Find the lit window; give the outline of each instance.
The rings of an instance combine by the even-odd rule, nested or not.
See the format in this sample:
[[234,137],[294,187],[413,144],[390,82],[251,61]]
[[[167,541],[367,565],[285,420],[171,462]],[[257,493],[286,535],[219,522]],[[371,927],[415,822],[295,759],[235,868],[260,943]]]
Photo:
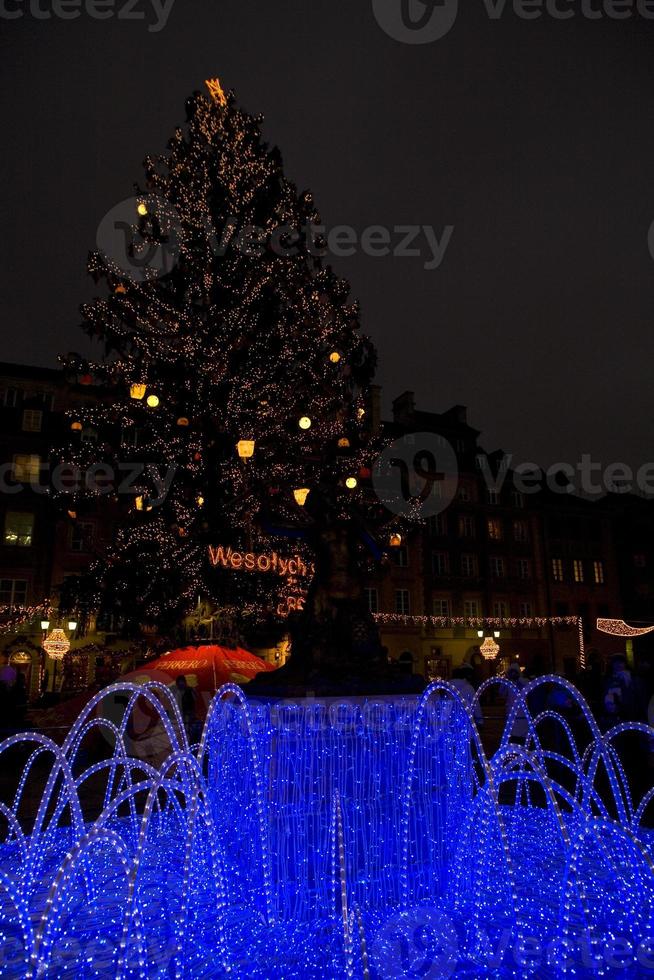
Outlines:
[[461,515],[458,522],[459,534],[462,537],[475,537],[475,521],[473,517],[468,515]]
[[604,566],[602,561],[594,561],[593,565],[594,579],[595,584],[604,584],[605,579],[604,572]]
[[489,539],[498,541],[502,539],[502,525],[500,520],[496,518],[488,518],[487,525],[488,535]]
[[38,410],[25,409],[23,412],[22,421],[22,430],[28,432],[40,432],[42,425],[42,411]]
[[583,561],[576,558],[573,562],[573,567],[574,581],[577,583],[583,583],[584,579],[584,572]]
[[30,483],[34,484],[39,482],[41,459],[39,455],[21,454],[16,454],[13,458],[13,479],[22,483]]
[[433,616],[449,618],[450,616],[450,600],[445,598],[433,598]]
[[395,613],[403,615],[408,615],[410,611],[410,595],[409,590],[405,589],[395,590]]
[[503,557],[490,557],[490,569],[492,577],[497,578],[503,578],[505,574],[505,565]]
[[528,539],[528,528],[525,521],[518,520],[513,522],[513,537],[516,542],[526,542]]
[[464,610],[464,616],[467,618],[478,618],[479,614],[479,604],[478,600],[474,599],[468,599],[463,602]]
[[493,604],[493,617],[497,619],[507,619],[509,616],[509,606],[507,602],[503,601],[494,601]]
[[434,552],[432,555],[432,568],[433,574],[442,576],[450,573],[450,563],[449,554],[445,552]]
[[531,579],[531,563],[529,559],[519,559],[516,566],[518,578],[523,580],[527,580]]
[[562,559],[558,558],[554,558],[551,560],[552,572],[552,576],[555,582],[562,582],[564,578],[563,569],[563,563]]
[[9,511],[5,515],[4,544],[25,547],[31,546],[34,520],[34,515],[30,513]]
[[472,554],[462,554],[460,560],[461,574],[466,577],[476,577],[478,573],[478,565],[477,556]]
[[375,588],[366,588],[364,591],[369,611],[374,614],[379,612],[379,605],[378,590]]
[[22,579],[0,579],[0,604],[5,605],[25,605],[27,598],[27,581]]

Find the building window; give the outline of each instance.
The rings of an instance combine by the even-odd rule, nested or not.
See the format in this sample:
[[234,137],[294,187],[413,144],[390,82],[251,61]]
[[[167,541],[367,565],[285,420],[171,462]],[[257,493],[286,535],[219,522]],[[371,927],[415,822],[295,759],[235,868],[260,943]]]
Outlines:
[[41,459],[39,455],[23,454],[16,454],[13,458],[13,478],[18,482],[35,484],[39,483],[40,473]]
[[393,559],[396,565],[403,568],[408,567],[409,562],[408,555],[408,550],[406,546],[403,545],[392,550]]
[[495,506],[500,504],[500,496],[498,491],[494,490],[488,490],[487,495],[488,503]]
[[459,534],[462,537],[475,537],[475,522],[474,517],[467,515],[461,515],[458,522]]
[[525,521],[519,520],[513,521],[513,537],[516,542],[528,542],[528,527]]
[[642,553],[634,554],[633,559],[634,566],[640,568],[645,568],[647,564],[646,555]]
[[13,606],[26,604],[28,584],[26,580],[20,579],[0,579],[0,604]]
[[525,507],[525,496],[522,492],[516,491],[512,491],[512,502],[514,507],[521,509]]
[[575,559],[573,562],[573,569],[574,581],[577,583],[584,583],[584,572],[583,561],[579,559]]
[[460,561],[461,574],[465,577],[476,577],[478,573],[478,563],[477,556],[472,554],[461,554]]
[[438,514],[430,517],[428,523],[430,533],[435,536],[443,536],[447,534],[447,521],[445,513],[442,512]]
[[12,387],[8,387],[3,390],[1,394],[2,400],[3,407],[15,407],[18,399],[18,389]]
[[604,572],[604,566],[602,561],[594,561],[593,566],[594,580],[595,584],[604,584],[605,579]]
[[495,578],[503,578],[505,575],[505,565],[503,557],[490,557],[490,568],[491,576]]
[[403,615],[409,615],[410,611],[410,594],[408,589],[395,590],[395,613]]
[[81,436],[81,441],[84,443],[97,443],[98,439],[98,432],[93,428],[89,426],[85,426],[82,431]]
[[473,619],[479,617],[479,602],[475,599],[466,599],[463,604],[465,617]]
[[372,587],[364,589],[365,596],[368,606],[370,612],[374,614],[379,612],[379,603],[378,590]]
[[70,550],[76,552],[87,552],[91,550],[93,542],[94,532],[94,525],[89,522],[79,522],[72,526],[70,530]]
[[531,618],[533,614],[533,606],[531,602],[527,601],[521,601],[519,604],[519,613],[520,617],[525,618]]
[[558,558],[554,558],[551,560],[552,574],[553,580],[557,582],[562,582],[564,579],[563,567],[563,563],[562,559]]
[[433,598],[433,615],[439,617],[449,618],[451,614],[450,600],[446,598]]
[[448,575],[450,571],[450,561],[449,554],[445,552],[434,552],[432,555],[432,571],[434,575],[441,576]]
[[42,427],[42,411],[38,410],[25,409],[23,412],[22,421],[22,430],[28,432],[40,432]]
[[502,539],[502,524],[500,520],[496,518],[489,518],[487,522],[487,530],[489,539],[498,541]]
[[4,544],[9,545],[25,547],[31,546],[34,520],[34,514],[23,512],[8,511],[5,516]]
[[458,494],[458,499],[463,502],[467,503],[472,501],[472,494],[470,486],[466,483],[462,483],[459,487]]
[[494,618],[503,620],[509,618],[509,604],[504,601],[495,601],[492,606]]
[[529,559],[518,559],[516,566],[518,578],[525,580],[531,579],[531,563]]

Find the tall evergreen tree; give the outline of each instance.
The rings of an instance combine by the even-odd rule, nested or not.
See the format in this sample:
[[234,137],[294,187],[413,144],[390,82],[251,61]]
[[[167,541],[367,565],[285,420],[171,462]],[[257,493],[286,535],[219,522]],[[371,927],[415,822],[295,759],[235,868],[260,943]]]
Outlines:
[[[145,159],[145,188],[136,187],[131,218],[125,231],[131,259],[125,263],[106,250],[91,253],[88,271],[105,286],[103,294],[82,308],[85,331],[102,345],[102,357],[90,365],[69,357],[68,371],[90,373],[105,388],[103,399],[71,418],[71,444],[61,457],[85,470],[101,461],[123,474],[128,463],[143,467],[127,503],[119,496],[123,519],[115,541],[93,570],[99,601],[133,628],[148,621],[168,629],[202,597],[256,616],[277,615],[285,594],[297,588],[291,577],[242,565],[236,570],[211,561],[208,545],[255,553],[300,554],[305,563],[316,557],[336,527],[348,538],[347,550],[360,550],[372,504],[367,484],[372,446],[368,391],[377,358],[372,342],[360,332],[358,304],[349,301],[349,284],[325,264],[320,216],[310,192],[299,193],[283,172],[281,154],[261,140],[261,118],[247,115],[214,79],[187,101],[187,123],[173,134],[165,154]],[[66,494],[66,507],[81,515],[89,488]],[[154,476],[170,483],[166,493],[156,489]],[[83,438],[91,430],[99,434],[97,443]]]

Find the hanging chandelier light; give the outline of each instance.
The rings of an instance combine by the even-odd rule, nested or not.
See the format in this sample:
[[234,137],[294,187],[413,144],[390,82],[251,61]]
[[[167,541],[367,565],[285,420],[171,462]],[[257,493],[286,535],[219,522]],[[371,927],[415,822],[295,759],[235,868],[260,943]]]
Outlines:
[[70,643],[65,634],[64,630],[60,628],[54,628],[43,643],[43,647],[48,655],[54,660],[62,660],[66,654],[70,649]]

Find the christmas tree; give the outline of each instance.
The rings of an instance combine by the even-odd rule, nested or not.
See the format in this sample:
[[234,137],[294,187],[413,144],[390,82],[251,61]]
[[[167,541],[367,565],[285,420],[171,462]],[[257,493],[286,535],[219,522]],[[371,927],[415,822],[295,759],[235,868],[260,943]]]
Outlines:
[[[82,308],[85,331],[104,348],[96,364],[70,356],[65,363],[70,374],[91,376],[102,386],[103,398],[71,417],[71,445],[59,456],[84,472],[101,461],[122,474],[133,465],[129,497],[116,495],[123,518],[114,543],[92,571],[99,604],[117,613],[127,630],[149,622],[166,631],[201,599],[255,619],[281,619],[303,603],[297,599],[317,560],[320,569],[302,628],[305,637],[316,633],[317,606],[324,615],[336,565],[346,578],[376,546],[367,526],[382,513],[368,486],[373,442],[368,391],[377,358],[372,342],[360,332],[358,304],[348,301],[349,284],[325,264],[320,215],[309,192],[299,193],[283,172],[280,152],[262,141],[261,118],[247,115],[214,79],[187,101],[187,125],[176,130],[164,155],[145,159],[145,188],[135,187],[132,216],[125,231],[130,261],[121,261],[105,249],[90,255],[89,272],[105,286],[103,294]],[[77,517],[100,490],[87,487],[64,493],[65,507]],[[346,600],[361,603],[360,588]],[[337,598],[350,587],[335,584]]]

